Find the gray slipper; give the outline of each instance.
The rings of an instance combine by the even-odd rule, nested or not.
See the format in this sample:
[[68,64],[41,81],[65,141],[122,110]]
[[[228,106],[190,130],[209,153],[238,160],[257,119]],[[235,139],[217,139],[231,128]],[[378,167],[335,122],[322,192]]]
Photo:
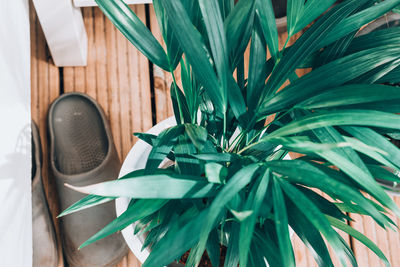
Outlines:
[[49,267],[58,267],[58,252],[53,223],[51,219],[43,188],[41,170],[41,162],[42,157],[41,152],[41,147],[39,133],[37,127],[33,121],[32,124],[32,227],[33,237],[32,235],[33,243],[33,267],[40,267],[44,266]]
[[[102,109],[93,99],[86,95],[79,93],[69,93],[61,96],[54,101],[49,110],[48,118],[50,142],[50,166],[55,178],[59,196],[61,211],[65,209],[85,196],[64,186],[65,183],[77,186],[89,185],[117,178],[121,165],[112,139],[110,127]],[[82,243],[109,223],[116,217],[114,201],[105,204],[72,214],[61,218],[62,239],[66,259],[71,267],[99,267],[112,266],[118,263],[128,250],[121,234],[117,233],[99,241],[80,250],[77,249]]]

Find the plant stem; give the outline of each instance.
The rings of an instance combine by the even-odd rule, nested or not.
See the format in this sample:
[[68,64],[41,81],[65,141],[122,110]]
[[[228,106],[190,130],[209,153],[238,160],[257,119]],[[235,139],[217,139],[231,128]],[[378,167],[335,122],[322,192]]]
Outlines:
[[180,90],[177,85],[176,79],[174,73],[174,72],[171,67],[170,70],[170,72],[172,75],[174,85],[175,89],[175,95],[177,100],[179,112],[179,116],[180,116],[181,123],[184,123],[184,117],[182,112],[182,108],[177,91],[178,90]]
[[223,128],[222,143],[222,147],[223,145],[224,151],[226,149],[228,144],[227,143],[226,137],[227,123],[227,118],[226,111],[224,111]]

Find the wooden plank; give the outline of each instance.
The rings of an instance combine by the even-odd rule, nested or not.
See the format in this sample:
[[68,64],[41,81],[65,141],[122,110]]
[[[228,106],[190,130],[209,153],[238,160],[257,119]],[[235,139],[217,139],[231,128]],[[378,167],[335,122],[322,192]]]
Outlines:
[[[400,267],[400,237],[399,233],[389,229],[387,231],[383,229],[374,222],[370,217],[350,214],[354,221],[350,224],[357,230],[364,234],[374,242],[381,249],[388,259],[393,267]],[[353,248],[358,262],[360,266],[372,266],[370,267],[380,266],[384,267],[385,266],[381,260],[372,252],[363,245],[363,244],[356,240],[353,240]],[[400,206],[400,197],[392,197],[398,206]],[[394,216],[390,216],[394,221],[399,226],[399,219]]]

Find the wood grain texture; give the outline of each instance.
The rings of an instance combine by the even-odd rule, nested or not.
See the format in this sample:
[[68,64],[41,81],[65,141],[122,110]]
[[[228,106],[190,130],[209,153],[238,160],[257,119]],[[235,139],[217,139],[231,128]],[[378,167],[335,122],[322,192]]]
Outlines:
[[[132,133],[149,129],[153,124],[173,115],[169,89],[173,78],[168,73],[153,65],[130,44],[102,13],[99,8],[90,7],[82,9],[89,42],[88,63],[86,67],[67,67],[59,69],[52,63],[39,22],[33,9],[30,13],[31,27],[31,65],[32,117],[39,127],[44,155],[43,172],[43,177],[45,188],[53,218],[59,213],[54,182],[48,171],[48,157],[47,124],[46,120],[47,110],[51,102],[63,92],[84,92],[97,100],[103,108],[110,121],[114,139],[120,158],[123,159],[136,141]],[[400,267],[400,235],[394,231],[387,232],[381,229],[371,220],[362,216],[352,215],[354,227],[365,234],[380,246],[394,267]],[[351,244],[361,267],[383,266],[376,256],[357,241],[350,239],[348,235],[343,235],[346,241]],[[148,7],[148,14],[144,5],[137,5],[132,8],[143,21],[148,23],[151,30],[163,46],[163,43],[152,6]],[[296,259],[299,267],[313,267],[317,265],[311,254],[296,235],[293,240]],[[137,267],[142,266],[131,252],[116,266],[121,267]],[[281,33],[279,38],[281,47],[287,38],[287,33]],[[303,70],[296,72],[300,76],[305,74],[310,70]],[[180,84],[179,68],[176,72],[176,78]],[[397,204],[400,205],[400,198],[394,198]],[[248,59],[245,63],[247,76]],[[288,43],[292,44],[298,35]],[[335,258],[335,265],[340,266]],[[55,219],[57,232],[58,225]],[[397,225],[400,220],[396,219]],[[61,262],[59,267],[64,266]],[[60,250],[60,260],[62,255]]]
[[[388,231],[384,230],[369,217],[351,214],[351,216],[354,221],[351,224],[355,229],[364,234],[375,243],[376,243],[385,255],[391,264],[392,267],[400,267],[400,236],[399,232],[388,229]],[[358,241],[353,239],[353,249],[360,266],[370,266],[385,267],[384,263],[372,252],[366,248],[363,244]],[[389,217],[398,225],[400,225],[400,220],[394,216]],[[397,205],[400,206],[400,197],[392,197]]]

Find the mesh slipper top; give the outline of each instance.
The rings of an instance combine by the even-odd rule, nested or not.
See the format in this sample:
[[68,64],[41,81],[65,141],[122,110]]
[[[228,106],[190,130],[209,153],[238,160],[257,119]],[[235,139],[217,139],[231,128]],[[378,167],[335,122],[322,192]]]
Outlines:
[[[61,96],[53,102],[49,110],[48,118],[50,143],[50,166],[55,178],[61,209],[65,209],[86,195],[74,191],[64,186],[65,183],[77,186],[81,186],[98,183],[117,178],[121,165],[112,139],[110,127],[102,109],[93,99],[86,95],[79,93],[69,93]],[[76,249],[86,240],[116,218],[114,201],[109,201],[108,203],[69,215],[61,218],[62,241],[65,255],[70,267],[96,267],[115,266],[127,252],[127,247],[120,233],[114,234],[80,250]]]
[[68,175],[77,174],[90,171],[99,166],[104,160],[107,154],[108,148],[108,140],[103,121],[98,109],[91,101],[80,95],[65,95],[62,100],[57,103],[52,110],[52,128],[54,132],[54,136],[58,136],[54,141],[54,150],[55,154],[54,163],[59,172]]

